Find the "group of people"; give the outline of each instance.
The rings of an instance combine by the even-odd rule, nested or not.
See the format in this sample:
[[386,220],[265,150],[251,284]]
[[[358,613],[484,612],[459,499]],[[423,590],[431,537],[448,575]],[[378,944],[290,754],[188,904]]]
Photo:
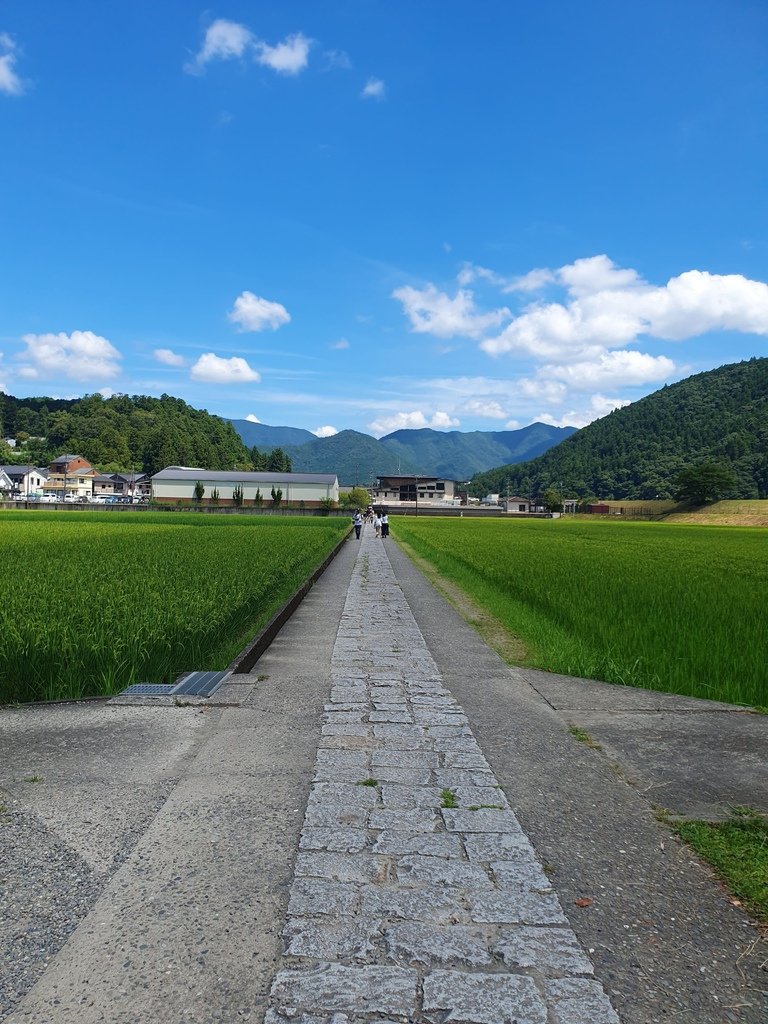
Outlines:
[[373,506],[368,506],[364,513],[359,509],[356,510],[352,518],[356,536],[359,540],[364,522],[372,523],[377,537],[385,538],[389,536],[389,529],[388,514],[386,509],[374,510]]

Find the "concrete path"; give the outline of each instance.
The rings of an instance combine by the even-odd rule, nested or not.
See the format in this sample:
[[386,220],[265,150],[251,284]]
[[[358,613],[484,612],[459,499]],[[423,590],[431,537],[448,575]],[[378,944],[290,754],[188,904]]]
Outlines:
[[618,1019],[567,921],[543,869],[474,738],[460,706],[446,689],[390,566],[384,544],[365,530],[334,649],[330,703],[326,706],[315,774],[301,835],[286,923],[287,964],[275,980],[267,1023],[348,1024],[395,1019],[474,1024],[618,1024]]

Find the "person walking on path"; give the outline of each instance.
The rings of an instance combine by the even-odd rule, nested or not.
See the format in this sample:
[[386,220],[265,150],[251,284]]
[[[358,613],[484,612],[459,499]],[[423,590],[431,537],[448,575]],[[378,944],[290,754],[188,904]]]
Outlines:
[[383,539],[389,536],[389,529],[388,514],[386,509],[383,509],[381,516],[381,535]]
[[361,536],[361,531],[363,523],[363,518],[360,509],[357,509],[353,516],[353,523],[355,531],[356,537],[359,540]]
[[382,524],[382,520],[380,515],[377,510],[374,520],[374,524],[375,534],[377,538],[381,537]]

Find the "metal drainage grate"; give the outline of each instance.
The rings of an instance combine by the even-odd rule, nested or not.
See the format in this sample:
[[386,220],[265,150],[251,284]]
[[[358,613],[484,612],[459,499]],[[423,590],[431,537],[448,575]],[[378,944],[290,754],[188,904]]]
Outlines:
[[183,676],[176,684],[173,690],[174,695],[184,695],[206,697],[212,696],[218,689],[225,678],[229,675],[229,671],[196,671]]
[[173,684],[134,684],[122,691],[120,695],[141,695],[148,696],[171,695],[180,695],[204,697],[210,697],[218,690],[225,678],[229,675],[229,671],[195,671],[184,675]]
[[173,692],[175,688],[175,684],[133,684],[121,692],[122,695],[167,695]]

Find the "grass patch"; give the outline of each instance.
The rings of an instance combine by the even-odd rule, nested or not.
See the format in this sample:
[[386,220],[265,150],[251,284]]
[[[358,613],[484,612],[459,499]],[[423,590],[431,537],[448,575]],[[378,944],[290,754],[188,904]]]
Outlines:
[[586,730],[578,726],[573,725],[568,728],[569,733],[578,741],[593,749],[602,750],[601,744],[594,740]]
[[441,792],[441,808],[454,809],[459,807],[458,799],[454,791],[450,789],[443,789]]
[[368,787],[375,787],[379,784],[377,779],[373,778],[369,778],[359,781],[357,785]]
[[39,775],[30,775],[32,776],[25,777],[23,781],[27,783],[39,783],[44,781],[43,777]]
[[765,817],[747,808],[736,808],[729,820],[722,822],[689,821],[672,824],[674,831],[711,865],[717,874],[747,910],[763,923],[768,924],[768,822]]
[[[768,581],[768,548],[762,530],[644,522],[557,520],[487,520],[398,517],[391,524],[396,537],[432,566],[432,571],[466,595],[523,645],[519,654],[503,651],[491,637],[483,636],[510,662],[564,674],[745,705],[768,706],[768,632],[764,627],[764,595]],[[457,607],[470,622],[476,617]]]

